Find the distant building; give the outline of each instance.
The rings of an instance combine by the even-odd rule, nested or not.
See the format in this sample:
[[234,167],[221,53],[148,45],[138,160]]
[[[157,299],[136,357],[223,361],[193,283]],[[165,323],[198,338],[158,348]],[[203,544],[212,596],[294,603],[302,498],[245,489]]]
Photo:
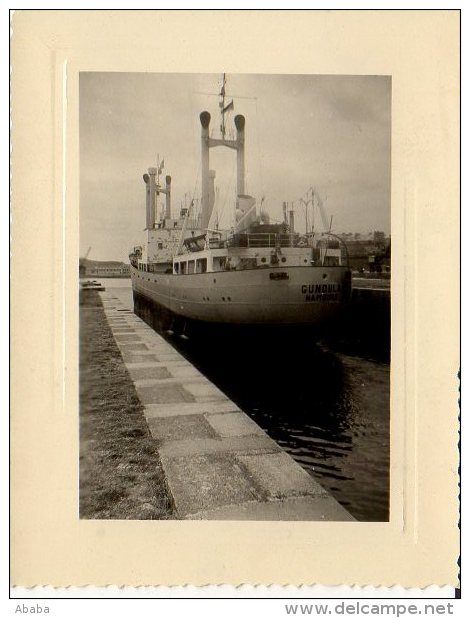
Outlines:
[[342,257],[345,261],[348,254],[350,266],[353,270],[375,272],[390,272],[391,238],[381,231],[375,231],[366,234],[356,233],[342,233],[337,235],[342,241]]
[[101,278],[108,277],[117,277],[123,278],[130,277],[130,264],[116,261],[100,261],[84,259],[81,259],[79,266],[79,275],[85,277],[97,277]]

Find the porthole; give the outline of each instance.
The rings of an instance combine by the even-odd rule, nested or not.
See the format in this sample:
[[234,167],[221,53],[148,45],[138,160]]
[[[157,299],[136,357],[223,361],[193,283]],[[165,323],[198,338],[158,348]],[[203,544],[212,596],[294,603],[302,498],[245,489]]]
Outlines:
[[231,297],[227,297],[227,300],[230,301],[231,301]]
[[308,260],[306,259],[304,259],[304,263],[307,263]]
[[265,263],[266,262],[266,258],[264,257],[262,257],[261,260],[262,263]]
[[326,279],[328,275],[326,273],[322,273],[324,274],[322,275],[323,279]]
[[285,263],[286,261],[286,257],[282,257],[281,260],[281,262]]
[[222,297],[222,300],[225,301],[225,297]]

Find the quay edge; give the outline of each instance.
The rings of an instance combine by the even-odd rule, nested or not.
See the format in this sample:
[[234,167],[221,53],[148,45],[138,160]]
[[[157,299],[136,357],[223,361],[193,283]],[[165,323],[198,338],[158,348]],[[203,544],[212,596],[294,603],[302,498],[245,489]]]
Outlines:
[[352,515],[224,394],[140,318],[133,313],[131,290],[115,288],[100,294],[107,319],[144,409],[145,416],[151,433],[156,440],[168,487],[178,519],[344,521],[355,521]]

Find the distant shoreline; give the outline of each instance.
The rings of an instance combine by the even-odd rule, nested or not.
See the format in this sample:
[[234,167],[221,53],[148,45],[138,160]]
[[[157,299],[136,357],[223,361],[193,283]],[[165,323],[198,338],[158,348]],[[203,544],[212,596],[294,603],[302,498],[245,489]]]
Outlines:
[[130,274],[128,275],[112,275],[95,274],[91,275],[79,275],[79,279],[81,280],[86,279],[84,280],[90,279],[94,277],[101,279],[129,279],[131,278]]

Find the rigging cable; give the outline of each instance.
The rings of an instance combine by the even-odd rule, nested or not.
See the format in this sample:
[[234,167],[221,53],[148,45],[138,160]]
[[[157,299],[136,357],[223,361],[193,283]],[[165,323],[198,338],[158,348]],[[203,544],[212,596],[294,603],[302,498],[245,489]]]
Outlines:
[[256,136],[258,156],[259,175],[260,183],[261,194],[265,197],[266,192],[264,184],[263,167],[261,161],[260,138],[259,140],[260,130],[259,124],[258,103],[258,99],[259,98],[255,97],[255,104],[256,126]]
[[[235,170],[236,168],[233,164],[232,169],[232,174],[229,183],[226,185],[224,201],[223,202],[222,208],[219,214],[219,222],[223,220],[222,219],[224,213],[228,198],[229,194],[229,191],[232,195],[232,188],[234,188],[235,184],[234,180],[235,178]],[[231,222],[230,221],[228,227],[230,227],[231,226]]]

